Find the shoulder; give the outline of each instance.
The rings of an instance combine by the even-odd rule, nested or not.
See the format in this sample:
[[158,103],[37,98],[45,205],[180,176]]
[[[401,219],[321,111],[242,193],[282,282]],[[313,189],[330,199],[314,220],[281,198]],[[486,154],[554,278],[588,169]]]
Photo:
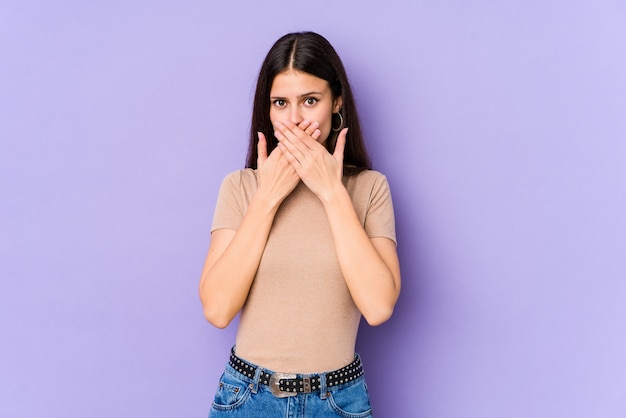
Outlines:
[[[256,179],[256,172],[251,169],[243,169],[234,171],[226,175],[222,182],[218,196],[216,213],[221,214],[226,213],[230,214],[237,213],[242,216],[245,212],[247,206],[258,189],[258,183]],[[220,214],[217,218],[221,219]]]
[[345,177],[344,178],[347,189],[362,190],[366,189],[369,190],[382,186],[387,187],[387,180],[386,176],[382,173],[375,170],[363,170],[357,174]]
[[256,170],[248,168],[234,171],[226,175],[222,182],[222,187],[250,189],[251,187],[255,188],[258,184]]

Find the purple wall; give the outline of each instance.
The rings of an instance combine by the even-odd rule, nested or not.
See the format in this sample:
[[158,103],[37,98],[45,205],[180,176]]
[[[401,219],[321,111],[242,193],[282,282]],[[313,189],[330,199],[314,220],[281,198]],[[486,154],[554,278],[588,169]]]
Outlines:
[[396,203],[404,287],[393,319],[379,328],[362,327],[359,349],[366,362],[374,407],[379,417],[474,418],[625,417],[626,411],[626,8],[622,1],[571,2],[484,1],[477,4],[451,0],[435,2],[323,1],[219,2],[109,1],[103,2],[11,0],[0,3],[0,417],[204,417],[236,328],[218,331],[203,320],[196,289],[206,249],[213,207],[222,177],[243,164],[253,86],[260,62],[273,41],[289,30],[313,29],[327,36],[343,57],[356,90],[376,167],[388,175]]

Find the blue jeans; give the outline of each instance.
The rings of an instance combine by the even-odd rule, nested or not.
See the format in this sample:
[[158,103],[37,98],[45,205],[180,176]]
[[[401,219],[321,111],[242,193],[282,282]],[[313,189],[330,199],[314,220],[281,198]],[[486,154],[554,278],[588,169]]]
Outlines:
[[[367,387],[363,375],[348,383],[330,387],[326,387],[325,376],[321,374],[321,389],[311,393],[301,393],[295,396],[280,398],[273,395],[268,386],[259,383],[260,367],[254,378],[250,378],[240,373],[227,364],[226,368],[220,379],[219,385],[209,414],[209,418],[231,417],[236,418],[304,418],[308,417],[321,418],[341,417],[346,418],[371,418],[372,414]],[[307,377],[311,375],[298,375],[298,377]],[[266,370],[271,375],[272,371]]]

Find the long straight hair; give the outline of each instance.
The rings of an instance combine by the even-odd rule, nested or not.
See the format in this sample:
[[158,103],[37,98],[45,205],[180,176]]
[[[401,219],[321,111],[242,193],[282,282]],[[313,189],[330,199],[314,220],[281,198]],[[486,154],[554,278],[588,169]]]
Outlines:
[[[349,128],[344,153],[344,175],[352,175],[372,167],[366,150],[353,94],[342,62],[332,45],[322,36],[312,31],[286,34],[274,44],[268,53],[261,67],[257,83],[253,107],[249,147],[247,156],[246,167],[256,169],[258,155],[257,150],[258,132],[262,132],[267,140],[268,155],[278,144],[270,118],[270,92],[275,76],[283,72],[292,69],[313,75],[328,82],[334,99],[342,96],[342,107],[340,111],[345,127]],[[331,132],[326,142],[327,150],[332,153],[335,147],[338,132]]]

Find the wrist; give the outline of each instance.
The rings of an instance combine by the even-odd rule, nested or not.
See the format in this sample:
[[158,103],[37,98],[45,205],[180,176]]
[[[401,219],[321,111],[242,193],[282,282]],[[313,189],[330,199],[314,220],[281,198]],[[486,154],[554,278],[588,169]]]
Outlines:
[[328,208],[332,206],[337,203],[340,203],[346,199],[351,200],[346,189],[341,181],[335,183],[328,189],[322,194],[318,196],[324,207]]
[[259,188],[255,194],[252,200],[250,205],[268,214],[275,214],[283,200],[272,196],[270,193],[266,193],[263,188]]

